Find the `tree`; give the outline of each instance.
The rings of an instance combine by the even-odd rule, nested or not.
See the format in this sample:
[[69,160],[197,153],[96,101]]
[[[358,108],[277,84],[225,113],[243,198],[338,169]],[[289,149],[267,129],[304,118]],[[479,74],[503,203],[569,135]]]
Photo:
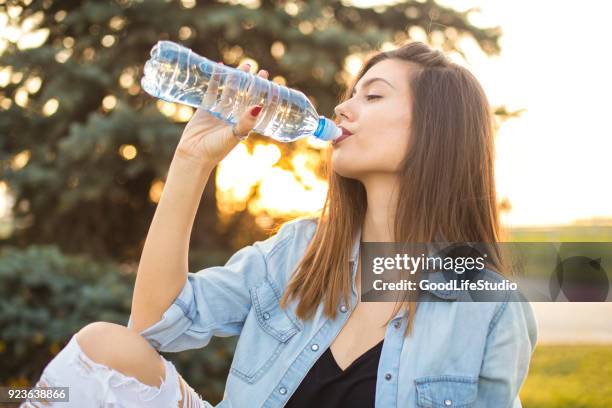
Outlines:
[[[235,66],[244,57],[252,58],[271,73],[271,77],[282,76],[289,86],[299,89],[308,95],[322,114],[331,113],[347,76],[343,69],[346,57],[352,53],[376,49],[386,42],[400,42],[407,39],[413,27],[422,27],[430,39],[442,37],[445,50],[457,50],[455,39],[462,35],[473,37],[487,54],[498,53],[500,29],[479,29],[468,22],[468,12],[458,12],[429,0],[423,2],[411,1],[387,7],[363,8],[345,6],[339,1],[304,1],[294,2],[262,0],[259,5],[250,0],[237,5],[210,1],[120,0],[101,2],[91,0],[33,1],[2,1],[0,12],[8,13],[15,24],[30,24],[37,30],[48,30],[48,37],[39,47],[21,49],[18,43],[10,42],[0,59],[0,66],[11,70],[11,80],[0,91],[3,109],[0,115],[0,180],[6,180],[15,196],[15,215],[18,226],[8,243],[24,246],[35,243],[55,243],[65,251],[121,260],[137,260],[155,208],[152,198],[165,176],[186,117],[177,122],[159,112],[159,103],[140,89],[139,80],[150,49],[158,40],[167,39],[180,42],[208,58]],[[229,245],[218,240],[213,174],[201,205],[192,238],[192,245]],[[283,152],[282,166],[290,166],[289,159],[296,149],[305,149],[304,145],[278,143]],[[250,148],[261,139],[254,137],[247,140]]]

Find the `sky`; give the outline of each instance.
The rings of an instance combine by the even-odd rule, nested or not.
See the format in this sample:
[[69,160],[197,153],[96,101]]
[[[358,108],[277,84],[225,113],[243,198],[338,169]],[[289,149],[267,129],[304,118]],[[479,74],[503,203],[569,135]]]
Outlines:
[[[526,109],[522,117],[505,123],[500,130],[497,141],[496,177],[498,194],[509,199],[513,208],[504,221],[510,225],[552,225],[569,223],[576,219],[599,217],[612,217],[612,191],[610,177],[612,173],[612,125],[609,112],[612,92],[609,19],[612,9],[612,3],[592,0],[577,2],[537,1],[439,0],[438,3],[459,10],[480,6],[482,12],[470,14],[470,22],[480,26],[501,26],[503,33],[500,41],[501,53],[498,57],[487,58],[471,40],[460,43],[468,55],[468,67],[480,81],[492,105],[504,104],[511,109]],[[354,5],[364,6],[386,2],[366,0],[353,0]]]

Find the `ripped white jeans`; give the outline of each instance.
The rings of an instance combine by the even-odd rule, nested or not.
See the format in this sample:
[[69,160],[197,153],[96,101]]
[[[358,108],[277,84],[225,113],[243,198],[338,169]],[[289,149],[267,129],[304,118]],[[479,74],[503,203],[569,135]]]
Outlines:
[[160,387],[151,386],[140,382],[136,378],[125,375],[104,365],[94,362],[83,352],[76,339],[76,335],[73,335],[67,346],[58,353],[45,368],[36,386],[41,388],[50,387],[69,387],[69,402],[62,402],[26,401],[19,407],[97,407],[130,408],[134,407],[161,408],[176,408],[181,398],[181,388],[184,393],[182,408],[212,408],[211,404],[201,398],[181,377],[172,363],[162,357],[165,367],[165,379],[161,377],[161,383]]

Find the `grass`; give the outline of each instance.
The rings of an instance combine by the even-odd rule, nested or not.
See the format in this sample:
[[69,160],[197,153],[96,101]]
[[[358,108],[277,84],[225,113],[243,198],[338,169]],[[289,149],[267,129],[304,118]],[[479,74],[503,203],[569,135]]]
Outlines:
[[574,225],[566,225],[568,226],[545,227],[520,227],[509,229],[509,240],[513,242],[612,242],[612,225],[592,225],[588,226]]
[[[558,252],[563,259],[573,256],[581,255],[593,259],[600,259],[602,269],[607,273],[608,279],[612,280],[612,258],[609,254],[612,249],[612,225],[566,225],[568,226],[545,227],[523,227],[510,229],[507,241],[515,243],[524,243],[516,246],[512,245],[507,247],[501,246],[506,252],[507,260],[512,262],[519,274],[523,274],[528,277],[538,277],[549,278],[557,265],[556,259],[552,256]],[[558,243],[565,243],[559,247]]]
[[520,392],[521,400],[524,408],[606,408],[612,407],[612,345],[537,345],[531,362],[528,376]]
[[[612,345],[537,345],[532,359],[528,376],[520,392],[523,408],[612,408]],[[575,242],[612,242],[612,226],[605,225],[601,226],[570,226],[551,228],[518,228],[511,231],[511,240],[517,242],[541,242],[552,241]]]

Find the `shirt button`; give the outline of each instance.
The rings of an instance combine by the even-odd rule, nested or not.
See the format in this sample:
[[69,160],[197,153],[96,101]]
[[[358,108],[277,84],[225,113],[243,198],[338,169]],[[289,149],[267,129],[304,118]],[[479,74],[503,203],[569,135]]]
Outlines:
[[390,373],[386,373],[385,375],[385,379],[388,380],[389,380],[393,377],[392,376]]
[[285,387],[281,387],[279,390],[279,393],[283,395],[285,395],[287,393],[287,389]]
[[320,348],[319,347],[318,344],[312,344],[311,346],[311,350],[316,351]]
[[270,316],[268,312],[264,312],[263,314],[263,318],[266,320],[267,320],[271,317]]
[[394,327],[397,329],[398,327],[399,329],[401,325],[401,321],[398,321],[394,323]]
[[444,399],[444,405],[449,406],[453,405],[452,404],[452,401],[450,399],[446,399],[445,401]]
[[340,307],[340,311],[343,313],[346,313],[348,309],[347,308],[345,305],[343,305]]

